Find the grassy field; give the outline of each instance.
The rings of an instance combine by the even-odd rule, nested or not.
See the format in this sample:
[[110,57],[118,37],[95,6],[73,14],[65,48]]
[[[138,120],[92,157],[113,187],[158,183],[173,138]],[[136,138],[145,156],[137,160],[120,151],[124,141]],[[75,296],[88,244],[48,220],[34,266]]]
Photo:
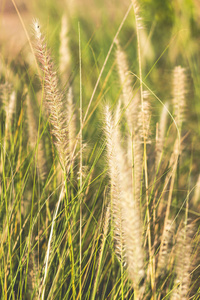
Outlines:
[[0,299],[92,299],[132,299],[136,300],[149,299],[200,299],[200,165],[199,161],[200,149],[200,37],[199,0],[149,1],[118,1],[60,1],[2,1],[1,5],[0,63],[0,224]]

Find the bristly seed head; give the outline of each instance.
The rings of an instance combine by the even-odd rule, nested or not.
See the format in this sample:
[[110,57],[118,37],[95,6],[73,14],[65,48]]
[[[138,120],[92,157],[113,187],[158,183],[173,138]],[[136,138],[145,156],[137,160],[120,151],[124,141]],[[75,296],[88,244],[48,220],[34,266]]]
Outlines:
[[34,19],[33,22],[33,27],[34,33],[37,39],[41,39],[41,35],[40,26],[38,19]]

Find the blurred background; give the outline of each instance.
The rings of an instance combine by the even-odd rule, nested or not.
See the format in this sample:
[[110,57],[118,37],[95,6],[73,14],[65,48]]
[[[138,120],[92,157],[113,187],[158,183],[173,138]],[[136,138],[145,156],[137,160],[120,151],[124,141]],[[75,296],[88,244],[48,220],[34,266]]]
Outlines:
[[[106,23],[110,25],[106,30],[112,31],[112,28],[115,28],[115,24],[120,22],[124,15],[131,1],[127,0],[123,1],[115,0],[108,1],[102,0],[99,1],[95,0],[61,0],[53,1],[51,0],[37,1],[14,0],[14,1],[19,10],[28,31],[33,18],[40,18],[47,23],[51,21],[52,26],[60,26],[60,17],[65,11],[71,19],[78,18],[90,23],[91,30],[98,26],[102,26]],[[142,7],[142,12],[147,32],[151,34],[153,41],[162,42],[166,39],[170,42],[169,38],[176,34],[178,35],[176,38],[177,42],[180,42],[180,38],[184,36],[184,42],[187,43],[190,38],[190,42],[186,47],[194,52],[198,46],[194,42],[194,38],[198,38],[200,18],[200,2],[197,0],[175,0],[170,2],[166,0],[162,1],[156,0],[144,0],[139,2]],[[0,12],[1,10],[0,20],[1,29],[0,34],[1,42],[8,43],[13,52],[17,53],[23,47],[26,42],[26,38],[18,16],[13,4],[12,0],[0,0]],[[172,58],[176,57],[176,53],[173,53]],[[177,48],[175,52],[179,50]]]
[[[194,133],[190,144],[194,149],[194,155],[198,155],[200,148],[199,138],[200,134],[200,78],[199,74],[200,66],[200,0],[176,0],[172,1],[164,0],[144,0],[139,2],[141,6],[141,13],[144,27],[141,33],[143,77],[147,76],[145,81],[163,102],[169,101],[171,97],[172,73],[174,66],[180,65],[186,69],[188,81],[187,86],[187,107],[186,111],[187,119],[187,130]],[[86,99],[90,98],[97,78],[115,34],[131,2],[127,0],[123,1],[115,0],[59,0],[55,1],[51,0],[36,1],[14,0],[29,35],[33,40],[31,26],[33,18],[38,18],[47,37],[49,45],[56,61],[58,64],[61,24],[63,13],[68,17],[68,35],[71,54],[71,69],[69,77],[73,80],[75,88],[79,86],[78,69],[78,23],[80,23],[81,32],[83,75],[83,84],[87,83],[87,88],[83,92]],[[24,60],[29,63],[33,60],[27,38],[12,0],[0,0],[0,46],[1,56],[9,62],[19,59]],[[137,46],[137,40],[135,30],[134,12],[131,11],[119,35],[120,44],[127,54],[131,71],[138,73]],[[108,91],[106,91],[106,99],[114,103],[120,94],[115,67],[108,81]],[[103,82],[113,63],[115,58],[113,50],[102,78]],[[155,118],[160,114],[156,112],[162,108],[155,100],[152,105],[155,109]],[[199,166],[195,165],[196,171],[198,172]]]

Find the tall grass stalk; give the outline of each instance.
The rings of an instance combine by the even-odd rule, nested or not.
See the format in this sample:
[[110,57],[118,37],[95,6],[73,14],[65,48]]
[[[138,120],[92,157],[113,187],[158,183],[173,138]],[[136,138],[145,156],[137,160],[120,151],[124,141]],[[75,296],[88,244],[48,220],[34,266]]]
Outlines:
[[[138,0],[132,0],[133,7],[135,16],[136,31],[137,39],[137,49],[139,69],[140,92],[141,104],[142,117],[143,127],[143,131],[145,131],[145,119],[144,106],[144,102],[143,97],[144,99],[143,86],[142,67],[141,46],[140,35],[140,31],[143,27],[142,20],[139,9],[139,5],[137,1]],[[146,204],[147,206],[146,211],[147,215],[148,233],[148,241],[149,249],[150,263],[151,285],[153,291],[155,291],[154,286],[155,282],[155,274],[154,261],[151,249],[152,247],[151,243],[150,224],[149,202],[148,185],[148,173],[147,162],[146,141],[147,143],[145,136],[143,140],[144,142],[143,154],[144,172],[145,179],[146,199]],[[155,298],[155,292],[153,297]]]
[[[67,183],[68,173],[70,169],[69,161],[68,146],[69,143],[68,138],[68,128],[65,115],[63,111],[63,95],[60,91],[58,85],[58,80],[57,75],[53,68],[53,64],[43,36],[42,35],[40,30],[40,26],[37,20],[35,20],[33,26],[35,36],[36,40],[35,44],[36,54],[41,66],[41,68],[44,73],[44,81],[45,99],[45,103],[49,112],[50,116],[50,121],[52,125],[52,132],[55,138],[55,142],[59,156],[60,163],[62,168],[65,185],[66,198],[67,198],[66,220],[69,222],[68,218],[69,214],[68,210],[69,202],[68,190]],[[68,223],[69,235],[69,242],[71,262],[72,272],[73,299],[75,299],[75,285],[74,278],[75,274],[74,269],[74,258],[72,242],[72,238],[71,227],[70,223]],[[46,259],[49,255],[49,248],[51,243],[49,242],[47,250]],[[49,240],[50,242],[52,235],[50,234]],[[42,297],[44,297],[44,289],[43,291]],[[60,199],[58,207],[59,208],[60,203]],[[54,224],[52,223],[52,229]],[[61,189],[61,194],[63,193]],[[47,271],[44,272],[47,274]]]
[[[80,191],[82,191],[82,183],[83,179],[82,177],[83,171],[83,167],[82,162],[83,164],[83,160],[82,147],[83,149],[82,142],[82,135],[83,125],[82,106],[82,74],[81,63],[82,65],[81,56],[81,37],[80,24],[78,24],[79,38],[79,56],[80,82],[80,171],[79,169],[80,175]],[[82,259],[82,194],[81,192],[80,199],[80,247],[80,270],[79,285],[80,295],[80,299],[82,299],[82,269],[81,265]]]

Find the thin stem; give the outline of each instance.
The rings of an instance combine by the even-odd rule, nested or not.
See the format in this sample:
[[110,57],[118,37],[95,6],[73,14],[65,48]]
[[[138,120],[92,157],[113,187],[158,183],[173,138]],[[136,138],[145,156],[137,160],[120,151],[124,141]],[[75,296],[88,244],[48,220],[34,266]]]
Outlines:
[[[34,50],[32,45],[30,37],[26,28],[23,20],[19,11],[15,2],[15,0],[11,0],[16,11],[21,23],[23,28],[28,41],[29,45],[31,49],[31,51],[34,55]],[[39,69],[36,57],[35,58],[35,54],[34,57],[38,73],[39,75],[39,72],[40,74]]]
[[136,28],[137,44],[138,60],[139,68],[139,72],[140,88],[141,99],[142,113],[143,111],[143,87],[142,82],[143,84],[142,75],[142,67],[141,56],[141,52],[140,43],[141,45],[140,38],[140,33],[139,35],[140,26],[138,20],[138,13],[135,11],[138,10],[137,5],[135,0],[132,0],[133,9],[134,9],[135,18]]
[[[154,298],[154,278],[153,265],[151,249],[151,243],[150,222],[149,204],[148,185],[148,168],[147,164],[146,143],[146,139],[144,135],[144,165],[145,185],[146,193],[147,213],[147,222],[148,242],[150,261],[150,265],[151,285],[153,293],[153,300]],[[143,133],[145,130],[145,121],[144,110],[143,91],[143,86],[142,71],[141,50],[140,43],[141,45],[140,38],[140,32],[139,32],[141,25],[138,20],[139,20],[138,9],[137,4],[135,0],[132,0],[134,10],[136,27],[137,45],[138,58],[139,70],[140,91],[141,103],[142,118],[143,126]]]
[[43,287],[42,298],[40,299],[44,300],[45,288],[45,283],[47,275],[48,267],[49,258],[50,254],[51,243],[52,239],[54,226],[56,217],[57,217],[58,212],[61,201],[64,197],[65,191],[65,187],[63,184],[60,194],[59,199],[57,203],[56,209],[54,213],[52,222],[51,229],[49,237],[47,250],[46,254],[45,263],[45,272],[43,280]]
[[83,120],[83,123],[85,123],[89,110],[89,109],[94,98],[94,96],[96,92],[98,86],[102,75],[106,66],[107,62],[109,58],[114,45],[121,30],[123,25],[127,18],[132,7],[132,4],[131,4],[128,9],[119,27],[111,45],[108,52],[105,60],[101,70],[98,78],[94,89],[89,103]]
[[[82,106],[82,82],[81,57],[81,40],[80,27],[80,23],[78,24],[79,38],[79,60],[80,78],[80,191],[82,191],[82,153],[82,132],[83,125]],[[81,288],[82,290],[81,283],[82,279],[81,274],[82,265],[81,267],[82,257],[82,194],[80,194],[80,273],[79,282],[80,296],[80,300],[82,299]]]
[[[5,192],[5,200],[6,216],[7,224],[8,240],[8,245],[9,255],[10,271],[11,283],[13,279],[12,268],[12,261],[11,244],[11,240],[9,224],[10,224],[9,218],[8,201],[7,195],[6,178],[5,172],[4,165],[5,167],[4,162],[2,157],[3,164],[2,171],[3,180],[3,184]],[[12,287],[12,298],[15,299],[14,295],[13,286]]]

